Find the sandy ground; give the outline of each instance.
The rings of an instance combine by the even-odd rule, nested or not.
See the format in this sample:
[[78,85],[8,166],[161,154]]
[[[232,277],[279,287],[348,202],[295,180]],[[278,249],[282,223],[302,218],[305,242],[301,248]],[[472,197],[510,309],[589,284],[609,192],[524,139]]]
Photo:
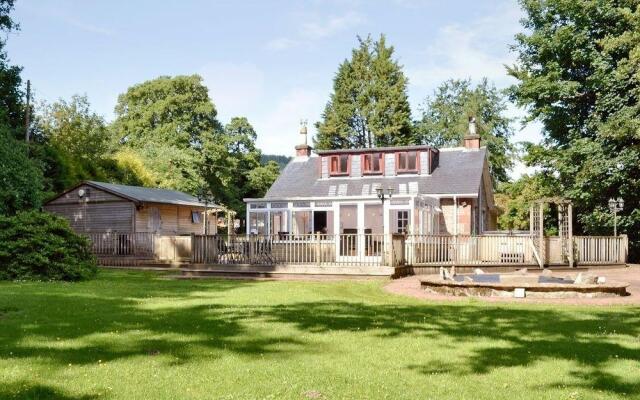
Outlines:
[[[535,303],[568,304],[577,305],[640,305],[640,264],[634,264],[626,268],[614,269],[591,269],[590,273],[601,276],[605,276],[609,280],[621,281],[629,283],[627,290],[631,295],[623,297],[602,298],[586,299],[582,298],[568,299],[526,299],[503,298],[483,297],[474,297],[483,301],[492,302]],[[430,294],[420,288],[419,276],[411,276],[404,278],[398,279],[391,282],[385,286],[385,290],[392,293],[407,296],[428,300],[444,301],[460,301],[466,299],[466,297],[460,297]],[[569,275],[564,272],[557,272],[553,275],[562,276]]]

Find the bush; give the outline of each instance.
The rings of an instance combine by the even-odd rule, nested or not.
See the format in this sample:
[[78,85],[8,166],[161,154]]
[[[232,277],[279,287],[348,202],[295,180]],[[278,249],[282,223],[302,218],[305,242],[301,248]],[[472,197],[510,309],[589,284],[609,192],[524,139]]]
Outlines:
[[90,243],[88,239],[73,232],[65,219],[48,213],[30,211],[20,213],[10,217],[0,216],[0,280],[56,280],[77,281],[94,277],[97,271],[96,259],[91,252]]

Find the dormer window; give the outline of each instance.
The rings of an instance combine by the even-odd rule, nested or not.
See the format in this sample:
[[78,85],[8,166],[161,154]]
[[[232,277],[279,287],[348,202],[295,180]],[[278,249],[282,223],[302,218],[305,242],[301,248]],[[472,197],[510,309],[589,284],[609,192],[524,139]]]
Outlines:
[[346,154],[342,155],[336,155],[330,156],[330,176],[342,176],[349,175],[349,155]]
[[397,173],[418,173],[418,151],[408,151],[406,152],[400,152],[396,153],[396,169]]
[[363,172],[364,174],[369,175],[378,174],[382,174],[383,170],[383,153],[372,153],[370,154],[365,154],[362,156]]

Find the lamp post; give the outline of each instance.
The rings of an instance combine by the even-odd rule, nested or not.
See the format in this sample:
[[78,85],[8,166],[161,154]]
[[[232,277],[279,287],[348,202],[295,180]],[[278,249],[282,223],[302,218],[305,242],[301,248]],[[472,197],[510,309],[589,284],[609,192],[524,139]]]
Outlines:
[[608,202],[609,210],[613,213],[614,217],[614,236],[617,236],[617,213],[623,210],[624,205],[624,201],[620,196],[618,199],[610,198]]
[[384,190],[382,187],[378,187],[377,189],[376,187],[376,192],[379,199],[380,199],[383,205],[386,199],[391,199],[393,193],[393,189],[391,188],[386,188],[386,194]]

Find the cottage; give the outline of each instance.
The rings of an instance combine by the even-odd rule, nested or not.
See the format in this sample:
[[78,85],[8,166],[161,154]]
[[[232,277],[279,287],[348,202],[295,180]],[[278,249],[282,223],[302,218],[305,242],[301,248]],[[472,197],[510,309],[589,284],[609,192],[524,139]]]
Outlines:
[[302,129],[305,144],[296,146],[296,155],[262,199],[247,198],[247,233],[266,235],[305,235],[317,233],[333,235],[356,234],[386,235],[393,233],[436,235],[479,235],[486,231],[495,229],[496,213],[492,183],[489,173],[486,149],[480,145],[480,137],[475,134],[475,121],[470,121],[470,135],[465,137],[463,147],[437,149],[431,146],[414,146],[316,151],[306,144],[306,128]]
[[[115,232],[125,234],[150,233],[164,235],[178,235],[216,233],[217,227],[215,214],[223,209],[215,205],[206,205],[194,197],[185,193],[173,190],[139,187],[91,181],[86,181],[68,190],[45,203],[44,210],[65,217],[76,232],[83,233],[94,233]],[[208,218],[204,218],[206,207]]]

